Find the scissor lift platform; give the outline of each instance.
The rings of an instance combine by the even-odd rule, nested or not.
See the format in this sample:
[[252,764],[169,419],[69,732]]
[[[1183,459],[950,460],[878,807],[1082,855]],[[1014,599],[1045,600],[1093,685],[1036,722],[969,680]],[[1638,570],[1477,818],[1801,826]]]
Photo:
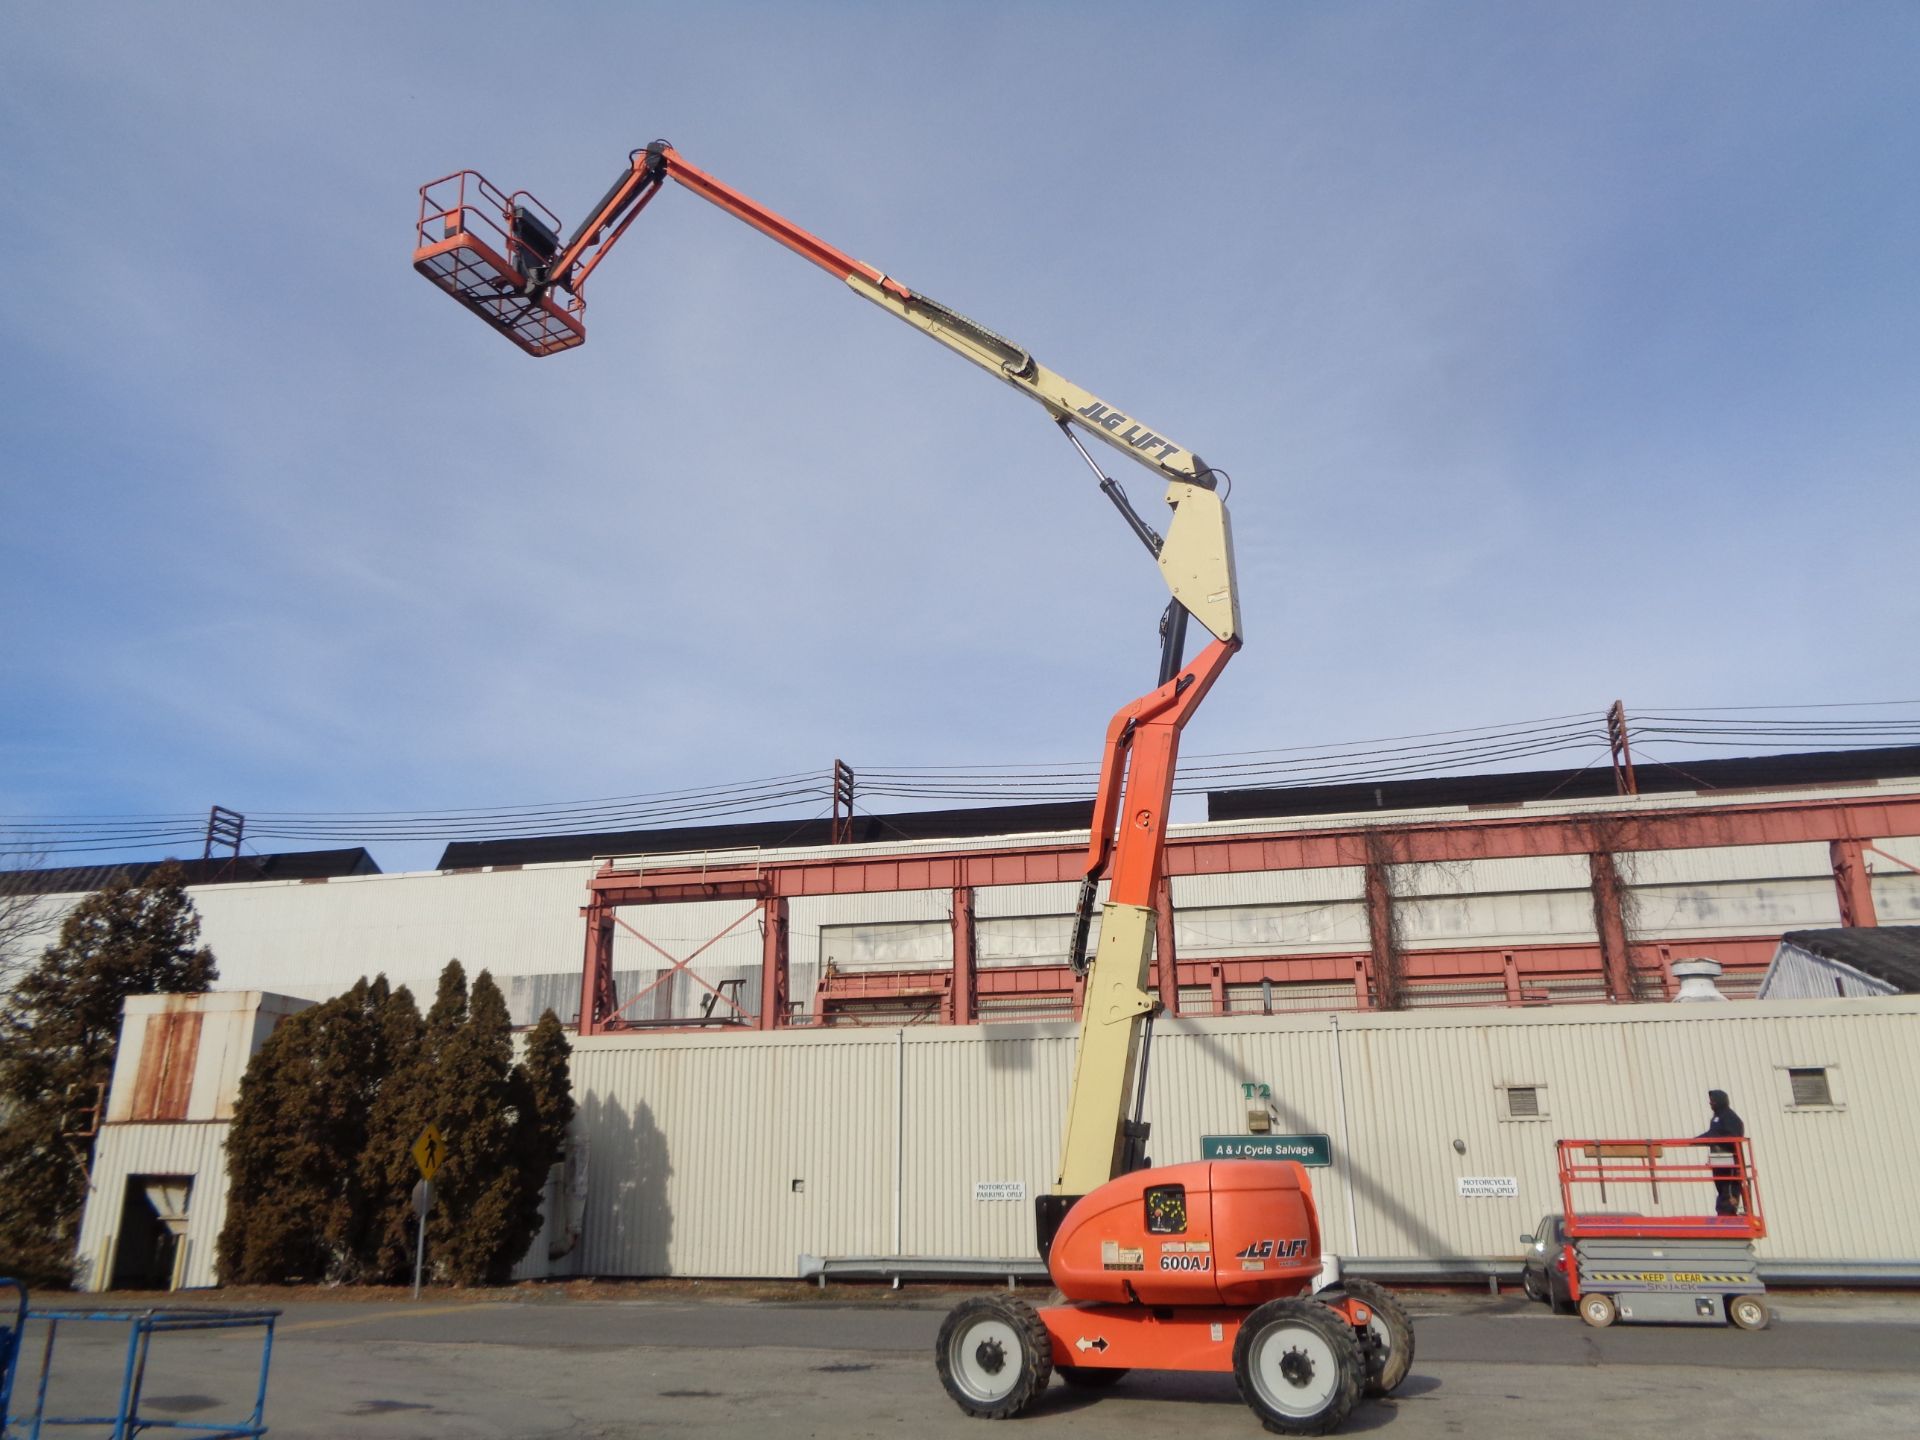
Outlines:
[[[1615,1323],[1731,1324],[1750,1331],[1765,1328],[1770,1317],[1752,1243],[1767,1234],[1749,1140],[1735,1139],[1563,1140],[1557,1145],[1567,1245],[1565,1267],[1576,1309],[1586,1323],[1600,1328]],[[1698,1213],[1720,1185],[1734,1184],[1740,1207],[1735,1214]],[[1595,1213],[1600,1207],[1635,1205],[1642,1214]]]

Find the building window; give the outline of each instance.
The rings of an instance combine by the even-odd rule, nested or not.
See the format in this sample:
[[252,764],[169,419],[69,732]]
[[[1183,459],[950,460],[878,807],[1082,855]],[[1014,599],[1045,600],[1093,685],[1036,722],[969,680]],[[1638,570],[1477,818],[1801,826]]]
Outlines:
[[1538,1119],[1547,1117],[1546,1100],[1543,1086],[1505,1086],[1504,1090],[1505,1102],[1505,1119]]
[[1832,1108],[1834,1104],[1827,1069],[1823,1067],[1795,1068],[1790,1066],[1787,1071],[1791,1090],[1791,1104],[1797,1108],[1815,1107]]

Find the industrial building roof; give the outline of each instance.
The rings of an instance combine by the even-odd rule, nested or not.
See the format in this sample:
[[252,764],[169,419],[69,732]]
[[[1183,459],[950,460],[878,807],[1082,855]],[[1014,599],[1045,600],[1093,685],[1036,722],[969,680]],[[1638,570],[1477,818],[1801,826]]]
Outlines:
[[[1509,804],[1602,797],[1617,793],[1611,767],[1593,766],[1579,770],[1545,770],[1346,784],[1213,791],[1208,794],[1208,820],[1227,820],[1493,804]],[[1920,745],[1686,761],[1683,765],[1639,759],[1635,766],[1637,793],[1712,793],[1749,789],[1776,789],[1798,785],[1820,785],[1920,775]]]
[[[186,884],[198,885],[284,880],[310,880],[382,873],[365,847],[341,849],[174,860],[186,873]],[[169,860],[120,862],[98,865],[0,872],[0,895],[81,893],[99,889],[117,874],[138,885]]]
[[1782,943],[1849,967],[1894,986],[1901,993],[1920,994],[1920,926],[1891,926],[1883,927],[1843,927],[1789,932],[1782,937]]
[[[444,870],[589,859],[600,856],[674,853],[753,847],[823,846],[835,843],[830,819],[820,818],[576,834],[449,843],[438,867]],[[1086,829],[1091,824],[1091,801],[907,812],[887,815],[860,814],[852,818],[844,843],[865,844],[885,841],[945,839]]]
[[[1213,791],[1208,794],[1208,820],[1221,821],[1595,798],[1616,793],[1610,768],[1484,774],[1372,783]],[[832,821],[822,818],[454,842],[445,847],[439,867],[444,870],[579,860],[611,855],[663,854],[751,847],[806,847],[833,844]],[[1827,785],[1920,775],[1920,745],[1843,751],[1691,761],[1680,767],[1645,760],[1636,767],[1639,793],[1701,793]],[[1091,822],[1091,802],[1061,802],[855,816],[848,843],[964,838],[1084,830]]]

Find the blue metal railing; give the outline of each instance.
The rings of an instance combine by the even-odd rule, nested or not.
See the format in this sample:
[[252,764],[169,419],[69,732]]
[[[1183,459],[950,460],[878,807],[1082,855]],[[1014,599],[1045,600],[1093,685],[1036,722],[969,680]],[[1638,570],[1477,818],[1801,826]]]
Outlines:
[[28,1293],[25,1286],[9,1278],[0,1278],[0,1289],[12,1291],[14,1298],[11,1317],[0,1328],[0,1440],[4,1440],[9,1405],[28,1308]]
[[[182,1307],[36,1308],[30,1305],[25,1288],[10,1280],[0,1279],[0,1288],[11,1288],[18,1297],[10,1325],[0,1326],[0,1440],[45,1440],[49,1427],[84,1426],[106,1431],[108,1440],[132,1440],[149,1430],[167,1431],[192,1440],[253,1440],[268,1431],[263,1419],[278,1309],[231,1310]],[[141,1415],[140,1407],[152,1338],[159,1334],[258,1328],[262,1334],[257,1388],[249,1414],[229,1421],[156,1419]],[[45,1413],[60,1330],[76,1324],[119,1324],[127,1326],[126,1350],[115,1411],[104,1415],[60,1416]],[[32,1412],[14,1417],[10,1405],[25,1326],[30,1320],[46,1326]]]

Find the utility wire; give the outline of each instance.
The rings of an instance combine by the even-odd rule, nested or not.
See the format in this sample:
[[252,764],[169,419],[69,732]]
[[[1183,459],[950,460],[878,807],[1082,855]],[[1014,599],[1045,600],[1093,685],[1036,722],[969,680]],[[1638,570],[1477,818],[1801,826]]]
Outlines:
[[[832,778],[823,771],[797,771],[755,779],[591,799],[416,810],[247,811],[246,840],[351,844],[476,840],[658,828],[819,808],[833,799]],[[1551,756],[1591,769],[1608,752],[1605,719],[1593,711],[1355,741],[1188,755],[1179,771],[1176,793],[1364,784],[1529,762],[1536,768]],[[1825,744],[1839,749],[1920,743],[1920,700],[1652,709],[1628,713],[1627,739],[1634,746],[1730,749]],[[1077,802],[1091,799],[1099,776],[1095,763],[1021,763],[856,768],[861,799],[1012,803]],[[205,839],[205,814],[0,816],[0,827],[25,854],[67,855],[177,847]],[[1910,713],[1853,718],[1833,712],[1902,709]],[[1646,762],[1674,769],[1648,752]]]

